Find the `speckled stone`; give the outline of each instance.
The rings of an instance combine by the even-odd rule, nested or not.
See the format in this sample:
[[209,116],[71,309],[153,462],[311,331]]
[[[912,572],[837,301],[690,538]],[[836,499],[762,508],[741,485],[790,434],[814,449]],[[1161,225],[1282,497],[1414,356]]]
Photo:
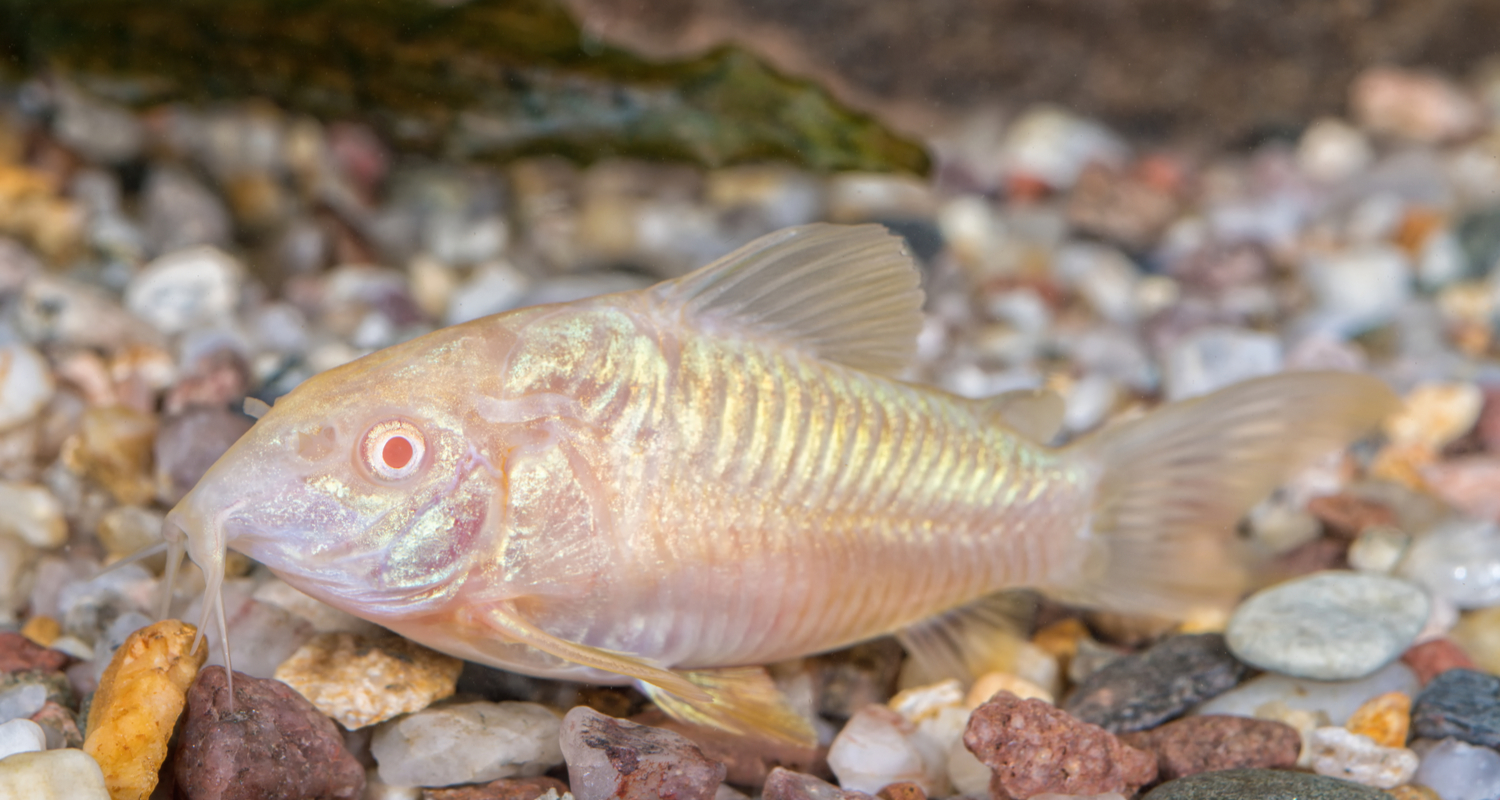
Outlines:
[[343,738],[336,726],[300,695],[280,681],[253,678],[241,673],[234,673],[232,706],[224,668],[215,665],[203,670],[188,692],[185,719],[173,767],[178,789],[194,800],[352,800],[361,796],[365,785],[364,767],[345,748]]
[[1195,705],[1233,688],[1249,673],[1248,668],[1234,658],[1226,647],[1223,636],[1216,634],[1194,634],[1171,637],[1141,653],[1116,659],[1087,677],[1068,699],[1063,708],[1077,718],[1116,733],[1148,729],[1181,715]]
[[1414,752],[1403,747],[1383,747],[1368,737],[1338,726],[1328,726],[1315,729],[1308,738],[1312,769],[1319,774],[1349,780],[1383,789],[1389,789],[1408,782],[1415,773],[1420,761]]
[[1495,748],[1500,746],[1500,677],[1466,669],[1451,669],[1434,678],[1417,697],[1412,710],[1412,728],[1417,736],[1432,739],[1451,737],[1470,743]]
[[1377,789],[1349,781],[1292,771],[1263,769],[1246,769],[1204,773],[1164,783],[1145,795],[1141,800],[1391,800],[1389,795]]
[[453,694],[462,665],[462,661],[394,636],[375,640],[347,633],[333,633],[318,635],[306,643],[276,669],[275,677],[294,688],[322,712],[350,729],[360,728],[425,708],[432,703]]
[[569,711],[564,719],[559,737],[568,768],[569,784],[577,800],[655,800],[659,798],[673,798],[677,800],[711,800],[726,775],[725,765],[707,758],[700,749],[679,734],[609,717],[585,706],[578,706]]
[[1296,763],[1302,743],[1300,733],[1291,726],[1278,722],[1234,716],[1208,715],[1180,719],[1149,730],[1123,734],[1121,738],[1127,745],[1155,754],[1158,764],[1158,778],[1169,780],[1199,773],[1247,768],[1292,768]]
[[1041,794],[1095,795],[1110,792],[1130,793],[1155,779],[1158,761],[1152,754],[1130,747],[1102,728],[1083,722],[1038,699],[1023,700],[1003,691],[973,712],[963,738],[965,746],[982,762],[993,770],[990,787],[993,797],[1023,800]]
[[1226,629],[1226,641],[1236,657],[1256,667],[1291,676],[1321,680],[1346,680],[1369,675],[1399,656],[1413,641],[1427,620],[1430,602],[1425,593],[1406,581],[1384,576],[1343,571],[1330,571],[1283,583],[1257,593],[1239,606]]
[[826,776],[829,772],[826,760],[827,748],[807,747],[765,738],[742,736],[706,726],[694,725],[673,719],[657,709],[653,708],[631,718],[633,722],[676,732],[693,742],[709,758],[724,764],[727,769],[726,782],[742,786],[763,786],[773,768],[782,767],[795,772]]

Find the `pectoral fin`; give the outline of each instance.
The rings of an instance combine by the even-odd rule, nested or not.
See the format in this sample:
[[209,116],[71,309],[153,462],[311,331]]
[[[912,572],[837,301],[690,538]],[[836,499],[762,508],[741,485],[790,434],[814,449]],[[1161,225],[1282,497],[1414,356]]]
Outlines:
[[899,631],[896,636],[911,657],[907,668],[914,686],[950,679],[957,679],[966,686],[972,684],[975,678],[989,671],[1020,672],[1019,666],[1027,657],[1026,631],[1030,628],[1038,598],[1027,590],[1002,591]]
[[706,702],[691,700],[652,684],[641,685],[641,689],[664,712],[682,721],[721,729],[736,733],[781,740],[804,748],[817,745],[816,733],[809,721],[790,706],[763,667],[737,667],[701,670],[679,673],[710,697]]
[[634,678],[643,683],[695,703],[707,703],[712,701],[712,696],[682,675],[647,663],[634,655],[606,650],[564,640],[543,631],[528,620],[509,603],[488,608],[483,615],[483,622],[509,641],[526,645],[570,662]]

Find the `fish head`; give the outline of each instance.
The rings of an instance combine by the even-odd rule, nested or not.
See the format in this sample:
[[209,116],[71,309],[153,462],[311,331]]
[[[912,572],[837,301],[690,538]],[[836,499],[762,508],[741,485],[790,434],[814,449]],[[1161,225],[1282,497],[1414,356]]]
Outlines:
[[485,431],[471,409],[473,394],[484,391],[484,362],[506,349],[505,335],[474,336],[463,326],[433,333],[312,377],[276,402],[234,446],[226,452],[168,515],[163,533],[179,554],[183,548],[204,571],[211,597],[222,583],[224,549],[232,548],[260,561],[297,588],[342,610],[379,622],[432,612],[456,596],[502,508],[505,482],[484,452],[494,444],[494,425]]

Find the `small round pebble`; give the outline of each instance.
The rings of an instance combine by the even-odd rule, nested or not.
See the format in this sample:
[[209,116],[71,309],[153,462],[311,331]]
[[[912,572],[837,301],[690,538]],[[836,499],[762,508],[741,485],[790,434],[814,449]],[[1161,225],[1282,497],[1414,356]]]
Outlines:
[[1412,727],[1417,736],[1433,739],[1452,737],[1474,744],[1500,748],[1500,678],[1468,669],[1451,669],[1434,678],[1417,697],[1412,712]]
[[377,726],[371,741],[371,752],[379,765],[381,779],[388,784],[437,787],[488,781],[508,777],[527,777],[539,775],[564,761],[558,734],[561,722],[555,713],[536,703],[479,701],[426,709]]
[[1410,668],[1424,686],[1439,675],[1451,669],[1476,669],[1475,664],[1463,650],[1450,639],[1441,638],[1430,640],[1414,646],[1406,651],[1402,656],[1402,661]]
[[1245,769],[1204,773],[1164,783],[1145,795],[1141,800],[1392,800],[1385,792],[1350,781],[1292,771],[1263,769]]
[[1333,570],[1277,585],[1254,594],[1235,611],[1226,632],[1226,643],[1237,658],[1256,667],[1294,677],[1331,681],[1359,678],[1372,673],[1394,660],[1411,644],[1427,620],[1431,602],[1421,590],[1406,581],[1383,576]]
[[18,753],[34,752],[46,750],[47,738],[41,726],[28,719],[13,719],[0,725],[0,760]]
[[76,749],[56,750],[15,754],[0,761],[0,798],[7,800],[111,800],[111,794],[106,788],[104,777],[98,764],[88,754]]
[[1490,800],[1500,796],[1500,755],[1493,748],[1472,745],[1456,739],[1448,738],[1436,743],[1425,751],[1413,780],[1436,791],[1443,800]]
[[860,791],[842,789],[811,775],[795,772],[778,767],[768,775],[763,789],[762,800],[874,800],[874,796]]
[[45,358],[33,348],[22,344],[0,344],[0,431],[8,430],[35,417],[53,396],[55,385],[53,374]]

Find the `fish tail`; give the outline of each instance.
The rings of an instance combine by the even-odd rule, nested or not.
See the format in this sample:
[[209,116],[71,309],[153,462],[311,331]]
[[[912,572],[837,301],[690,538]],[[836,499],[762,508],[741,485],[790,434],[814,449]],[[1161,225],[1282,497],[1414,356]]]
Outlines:
[[1065,586],[1049,588],[1069,600],[1121,611],[1179,616],[1195,608],[1224,607],[1236,601],[1247,587],[1250,563],[1237,545],[1234,529],[1244,514],[1298,469],[1366,433],[1399,405],[1396,395],[1377,377],[1353,373],[1297,372],[1250,380],[1202,397],[1169,404],[1141,418],[1112,426],[1069,447],[1099,468],[1083,566]]

